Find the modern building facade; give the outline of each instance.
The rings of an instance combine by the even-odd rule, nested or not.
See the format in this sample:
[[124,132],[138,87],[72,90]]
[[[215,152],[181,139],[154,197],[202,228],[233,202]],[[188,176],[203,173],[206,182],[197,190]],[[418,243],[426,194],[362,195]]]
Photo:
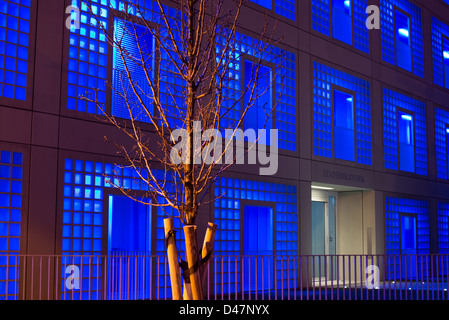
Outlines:
[[[266,12],[271,23],[277,20],[276,34],[283,37],[276,50],[284,51],[282,94],[271,127],[279,130],[279,168],[274,176],[260,176],[258,166],[235,165],[217,180],[209,196],[224,195],[202,210],[198,223],[200,237],[210,220],[218,225],[215,246],[215,255],[242,255],[262,252],[275,255],[374,254],[449,254],[449,5],[446,1],[388,0],[256,0],[245,3],[238,32],[242,35],[242,43],[257,36]],[[102,120],[98,106],[79,98],[94,87],[107,113],[127,119],[123,106],[104,82],[118,81],[114,73],[121,68],[114,57],[117,53],[107,44],[97,21],[81,1],[23,0],[0,0],[0,254],[59,255],[104,255],[116,251],[148,252],[154,255],[165,255],[163,224],[164,212],[133,203],[110,185],[104,177],[119,169],[118,179],[138,196],[147,188],[130,169],[117,167],[124,164],[114,146],[103,141],[105,136],[123,140],[115,128]],[[15,283],[19,276],[10,272],[16,262],[0,257],[0,299],[17,296],[19,288]],[[114,14],[121,9],[121,1],[92,0],[104,25],[112,30],[120,21]],[[366,27],[368,5],[379,7],[380,29]],[[183,86],[170,73],[166,57],[162,56],[161,70],[166,86]],[[80,28],[65,26],[72,14],[65,9],[71,5],[80,8]],[[235,68],[236,78],[235,91],[245,84],[241,61]],[[151,18],[154,4],[150,1],[140,1]],[[278,96],[281,85],[276,79],[273,94]],[[142,234],[137,241],[123,235]],[[240,281],[236,278],[222,281]]]

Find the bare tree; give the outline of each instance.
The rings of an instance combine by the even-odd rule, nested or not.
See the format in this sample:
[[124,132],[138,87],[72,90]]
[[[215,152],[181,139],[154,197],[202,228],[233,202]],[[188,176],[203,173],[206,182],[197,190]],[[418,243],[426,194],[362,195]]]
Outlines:
[[[114,27],[101,29],[115,54],[115,65],[121,66],[113,71],[113,82],[108,84],[113,95],[112,104],[127,111],[126,116],[117,117],[99,104],[104,112],[104,119],[113,125],[129,139],[130,143],[125,145],[112,141],[126,160],[127,164],[148,187],[148,202],[134,196],[130,189],[115,181],[114,186],[136,201],[161,208],[172,208],[185,226],[186,253],[194,256],[189,262],[193,299],[201,299],[201,285],[192,275],[196,273],[199,253],[196,243],[196,228],[187,228],[195,225],[200,207],[216,199],[212,196],[206,196],[217,177],[235,163],[240,163],[243,155],[233,142],[237,140],[242,141],[242,129],[249,110],[257,104],[261,96],[272,92],[275,78],[283,76],[277,72],[283,54],[274,50],[279,40],[273,37],[274,25],[268,28],[267,17],[262,23],[257,37],[249,38],[238,32],[243,0],[179,0],[177,5],[171,8],[158,0],[156,7],[146,8],[137,1],[123,1],[123,6],[116,14]],[[270,103],[261,110],[265,110],[263,127],[273,119],[274,109],[280,97],[273,94]],[[242,83],[242,62],[245,58],[251,60],[250,69],[244,73],[251,77]],[[257,136],[245,145],[245,154],[250,153],[261,136]],[[91,13],[101,27],[101,13],[91,9]],[[85,96],[91,102],[97,102],[96,96]],[[262,89],[261,79],[270,79],[265,84]]]

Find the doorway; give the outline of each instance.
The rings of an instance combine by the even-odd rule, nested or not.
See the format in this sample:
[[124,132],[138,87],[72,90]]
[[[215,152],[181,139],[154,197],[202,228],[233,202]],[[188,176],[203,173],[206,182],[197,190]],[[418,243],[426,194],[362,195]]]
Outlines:
[[334,279],[336,274],[336,269],[334,268],[333,274],[331,266],[336,264],[335,257],[329,257],[329,255],[336,255],[336,219],[337,209],[336,204],[337,198],[337,194],[333,192],[317,190],[312,190],[312,254],[314,257],[312,262],[315,281],[319,280],[322,278],[331,279],[332,275]]
[[[144,288],[150,288],[151,244],[152,217],[151,212],[152,207],[144,203],[149,203],[149,200],[141,198],[137,200],[144,202],[137,202],[123,195],[109,195],[108,222],[108,253],[110,256],[109,261],[108,280],[108,289],[109,299],[140,299],[149,297],[149,291]],[[125,284],[121,279],[129,279]]]

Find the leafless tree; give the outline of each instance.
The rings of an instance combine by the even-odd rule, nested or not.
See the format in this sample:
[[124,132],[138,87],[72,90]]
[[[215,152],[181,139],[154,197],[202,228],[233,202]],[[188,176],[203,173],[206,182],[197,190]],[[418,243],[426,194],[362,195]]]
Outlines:
[[[243,8],[243,0],[180,0],[173,7],[158,0],[156,7],[146,8],[136,0],[122,1],[124,5],[116,13],[114,27],[105,28],[101,22],[101,13],[91,9],[91,13],[101,27],[108,43],[115,53],[115,64],[122,66],[113,70],[113,82],[108,84],[113,95],[112,104],[121,105],[127,112],[126,116],[118,117],[98,103],[104,112],[103,119],[112,124],[130,140],[129,144],[119,144],[111,137],[105,137],[116,146],[128,165],[148,187],[148,202],[134,196],[130,189],[115,181],[114,186],[131,198],[162,209],[171,207],[185,226],[195,225],[200,207],[217,198],[207,195],[217,176],[240,160],[241,153],[236,152],[234,142],[244,126],[245,116],[262,95],[273,88],[276,77],[283,77],[278,72],[283,53],[274,50],[279,40],[274,38],[275,22],[269,27],[267,16],[261,24],[257,36],[251,38],[238,31],[240,14]],[[252,60],[251,78],[242,83],[242,61],[247,58]],[[279,98],[273,95],[272,104],[266,108],[265,123],[272,121],[275,107]],[[264,74],[267,65],[271,66],[270,83],[261,89],[260,79],[269,75]],[[226,139],[220,139],[215,135],[206,135],[208,128],[222,133],[226,130]],[[257,138],[245,146],[246,153],[257,145]],[[91,102],[97,102],[96,97],[91,95],[83,97]],[[213,162],[201,161],[206,156],[212,157]],[[183,136],[175,133],[180,129],[187,134]]]

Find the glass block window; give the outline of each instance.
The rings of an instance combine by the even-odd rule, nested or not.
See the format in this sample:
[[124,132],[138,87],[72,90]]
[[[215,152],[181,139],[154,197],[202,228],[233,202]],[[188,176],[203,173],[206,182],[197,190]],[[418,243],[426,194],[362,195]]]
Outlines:
[[340,93],[347,96],[343,102],[355,106],[354,115],[351,117],[355,117],[353,127],[347,125],[343,126],[343,130],[337,131],[343,134],[351,134],[346,128],[355,128],[355,132],[354,152],[355,156],[354,160],[348,159],[348,155],[353,153],[344,151],[343,158],[363,164],[372,165],[371,93],[370,82],[352,75],[317,62],[313,62],[313,105],[314,127],[314,155],[331,158],[339,156],[339,150],[335,150],[336,147],[342,147],[336,139],[334,126],[344,122],[347,116],[339,122],[340,117],[335,120],[339,113],[335,108],[334,104]]
[[[295,186],[230,178],[218,178],[215,183],[214,192],[215,196],[220,198],[215,200],[214,211],[214,222],[218,225],[215,241],[215,251],[219,259],[231,259],[229,265],[223,264],[223,270],[218,263],[218,274],[224,273],[226,279],[222,283],[220,277],[214,280],[224,284],[223,289],[228,291],[228,284],[231,289],[235,288],[237,280],[237,288],[240,288],[240,270],[238,264],[234,264],[230,256],[242,254],[244,247],[244,239],[241,239],[241,235],[245,206],[257,204],[261,206],[270,206],[274,208],[274,246],[275,254],[280,256],[297,255],[299,234],[298,225],[297,202],[297,191]],[[287,272],[288,268],[284,260],[284,265],[276,264],[276,272]],[[295,272],[295,267],[291,264],[289,272]],[[228,272],[236,274],[229,278],[230,284],[227,277]],[[294,273],[292,273],[290,279],[292,279]]]
[[438,254],[449,254],[449,203],[445,203],[439,202],[438,205],[438,245],[439,249]]
[[31,14],[30,10],[31,0],[1,0],[0,5],[0,96],[20,100],[26,100],[27,80],[29,48],[30,18]]
[[[70,159],[66,159],[64,174],[64,191],[62,237],[62,255],[76,256],[71,262],[69,256],[63,264],[67,265],[74,264],[88,272],[90,263],[91,272],[90,277],[91,285],[95,283],[101,283],[101,275],[102,261],[97,262],[94,257],[104,254],[107,247],[108,238],[103,238],[103,231],[107,226],[107,214],[108,210],[105,205],[109,189],[113,188],[113,184],[122,186],[127,189],[139,191],[148,191],[148,186],[142,182],[138,172],[129,168],[107,163]],[[156,235],[156,254],[165,255],[166,251],[163,219],[167,217],[167,214],[173,214],[172,209],[158,207],[156,211],[156,226],[154,226]],[[64,290],[65,279],[63,278],[62,299],[88,299],[88,291],[75,290],[74,294],[70,291]],[[182,243],[183,235],[180,219],[175,219],[175,226],[177,233],[178,244],[181,252],[186,249]],[[158,283],[162,286],[164,282],[169,284],[168,274],[162,269],[155,275],[161,278]],[[102,298],[101,287],[90,292],[93,300]],[[173,184],[169,180],[165,186],[170,193],[173,188]],[[89,288],[89,280],[85,277],[82,288]],[[165,174],[161,171],[154,171],[163,180]],[[157,293],[161,296],[165,292],[163,288],[159,288]],[[160,196],[157,203],[164,203],[164,199]],[[143,170],[141,174],[145,177]]]
[[[423,37],[421,9],[407,0],[381,0],[381,33],[382,59],[391,64],[396,65],[409,71],[420,77],[424,77]],[[409,51],[411,51],[411,62],[407,56]]]
[[11,300],[18,299],[19,281],[19,261],[20,247],[21,225],[22,196],[23,188],[23,154],[21,153],[6,151],[0,151],[0,300]]
[[369,31],[366,27],[366,20],[368,16],[365,11],[368,6],[368,0],[312,0],[312,26],[313,30],[317,31],[327,36],[331,36],[339,40],[354,46],[357,49],[369,54]]
[[295,0],[251,0],[251,1],[268,9],[272,11],[274,7],[275,14],[276,13],[289,19],[294,20],[295,20]]
[[[417,254],[429,254],[430,247],[428,202],[420,200],[394,197],[385,197],[385,219],[386,227],[385,231],[386,235],[386,251],[387,255],[397,255],[401,254],[401,228],[400,223],[402,217],[407,216],[411,216],[416,218],[416,237],[417,241],[416,246],[417,250],[416,251]],[[394,261],[392,259],[387,267],[387,274],[390,279],[399,279],[400,271],[400,266],[399,261]],[[420,267],[426,268],[426,265],[418,263],[419,268]]]
[[445,23],[434,17],[432,17],[432,51],[433,61],[434,83],[445,88],[449,88],[449,25]]
[[[105,111],[108,50],[109,50],[106,38],[100,25],[100,22],[107,31],[109,20],[109,10],[107,1],[95,1],[92,5],[92,12],[99,13],[95,16],[89,11],[91,10],[86,3],[79,0],[72,0],[72,5],[80,8],[80,28],[76,29],[74,24],[70,31],[68,71],[67,109],[97,114],[103,114],[102,108]],[[101,105],[100,109],[96,103],[84,101],[81,97],[88,97],[91,99],[96,99]]]
[[449,179],[449,129],[449,112],[443,109],[435,108],[435,128],[436,150],[436,158],[437,174],[437,178],[444,179]]
[[[243,74],[245,60],[245,56],[255,57],[256,59],[265,58],[267,63],[273,63],[277,68],[274,77],[274,87],[273,92],[276,103],[276,107],[272,115],[274,119],[273,128],[278,130],[278,147],[281,149],[297,151],[296,138],[297,127],[296,106],[296,57],[294,53],[277,48],[269,48],[265,50],[266,56],[258,51],[262,45],[256,40],[242,34],[236,33],[233,45],[235,49],[234,53],[235,57],[233,62],[229,67],[229,79],[226,79],[226,87],[224,91],[226,96],[223,106],[222,111],[225,115],[221,121],[222,128],[234,128],[243,113],[242,106],[234,97],[240,97],[245,78]],[[217,52],[224,50],[219,40],[217,47]],[[264,74],[259,71],[260,75]]]
[[[386,169],[398,170],[402,170],[416,173],[422,175],[427,175],[427,146],[426,123],[426,114],[425,103],[412,98],[397,92],[384,88],[383,91],[384,127],[384,143],[385,165]],[[400,155],[401,149],[404,150],[402,142],[406,141],[405,140],[403,129],[412,128],[407,126],[403,127],[404,123],[407,119],[411,119],[413,130],[409,135],[409,137],[413,136],[414,148],[414,161],[413,165],[414,169],[411,168],[412,164],[408,164],[401,169],[400,159],[407,158]]]

